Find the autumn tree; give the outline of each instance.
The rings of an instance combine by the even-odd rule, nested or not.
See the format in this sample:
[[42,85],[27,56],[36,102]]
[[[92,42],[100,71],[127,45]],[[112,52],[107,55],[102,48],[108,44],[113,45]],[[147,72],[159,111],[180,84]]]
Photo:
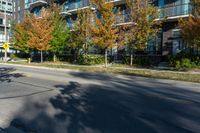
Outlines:
[[193,15],[196,15],[194,14],[199,15],[200,13],[200,1],[198,0],[191,0],[191,3],[193,7]]
[[131,51],[131,59],[130,64],[131,66],[133,62],[133,58],[134,50],[143,50],[147,47],[147,43],[150,39],[154,39],[158,32],[160,28],[159,28],[161,23],[160,21],[156,21],[157,18],[159,18],[159,13],[157,8],[151,4],[150,5],[149,0],[125,0],[129,13],[131,23],[128,24],[130,25],[124,25],[126,30],[126,32],[124,32],[122,36],[128,40],[126,42],[129,47]]
[[105,65],[107,68],[107,57],[108,49],[114,47],[112,46],[116,43],[117,35],[117,30],[115,27],[116,14],[113,12],[113,8],[114,6],[113,2],[107,2],[107,0],[91,0],[92,4],[94,5],[97,10],[97,12],[93,14],[94,20],[94,24],[91,26],[92,40],[95,45],[103,49],[105,49]]
[[60,6],[56,4],[52,4],[47,10],[51,15],[50,18],[52,22],[53,29],[52,34],[52,39],[50,43],[50,51],[52,51],[54,55],[53,60],[55,63],[56,59],[56,54],[60,52],[61,50],[62,52],[67,45],[67,42],[69,39],[70,32],[65,21],[63,16],[61,15],[60,14],[61,10],[62,10]]
[[41,62],[43,62],[43,51],[47,51],[50,47],[50,43],[53,37],[52,35],[53,27],[52,22],[50,18],[51,14],[45,9],[42,9],[40,17],[33,16],[31,20],[30,19],[31,28],[29,29],[32,29],[28,31],[28,36],[29,34],[30,38],[28,41],[28,46],[31,48],[39,50],[41,53]]
[[73,50],[74,50],[75,54],[74,53],[75,57],[76,59],[80,53],[80,50],[83,49],[85,54],[87,54],[88,46],[90,35],[89,28],[90,30],[91,20],[91,9],[82,9],[84,10],[79,10],[77,14],[77,18],[75,22],[73,27],[72,28],[70,39],[70,45]]
[[29,29],[30,31],[30,18],[31,20],[30,16],[26,16],[24,20],[20,23],[14,24],[13,22],[12,27],[13,37],[12,35],[13,47],[17,50],[18,50],[22,52],[28,53],[29,52],[29,48],[27,44],[30,38],[29,34],[28,33]]
[[200,47],[200,18],[199,19],[200,11],[200,1],[198,0],[192,0],[193,12],[190,14],[188,19],[180,19],[179,22],[179,27],[180,27],[183,38],[187,43],[189,47],[198,49],[199,51]]

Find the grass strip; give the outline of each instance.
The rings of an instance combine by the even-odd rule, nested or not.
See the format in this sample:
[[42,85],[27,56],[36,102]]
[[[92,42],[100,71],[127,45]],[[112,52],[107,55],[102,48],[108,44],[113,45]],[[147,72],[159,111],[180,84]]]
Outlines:
[[110,67],[106,68],[102,66],[88,66],[72,65],[68,65],[60,63],[59,64],[53,63],[34,63],[28,64],[24,62],[16,62],[14,63],[9,63],[12,64],[16,64],[32,66],[39,66],[51,68],[58,68],[67,69],[78,70],[86,72],[106,73],[109,74],[119,74],[128,75],[145,77],[154,78],[167,79],[183,81],[195,82],[200,83],[200,74],[196,74],[188,72],[170,71],[159,70],[145,69],[132,69],[128,68],[128,69],[121,67],[123,68],[118,68]]

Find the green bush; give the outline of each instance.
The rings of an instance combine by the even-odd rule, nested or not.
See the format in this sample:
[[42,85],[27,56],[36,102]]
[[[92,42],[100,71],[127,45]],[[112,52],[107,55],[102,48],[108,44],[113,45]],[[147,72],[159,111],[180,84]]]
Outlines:
[[196,55],[187,53],[185,52],[181,52],[174,56],[170,56],[169,58],[169,62],[170,66],[174,67],[178,69],[185,68],[183,69],[188,68],[200,68],[200,55]]
[[122,64],[130,65],[130,62],[131,58],[129,57],[123,57],[122,62]]
[[145,59],[145,57],[139,58],[139,57],[135,59],[137,60],[134,62],[140,66],[151,66],[152,64],[151,60],[150,59],[146,57]]
[[181,62],[180,61],[176,61],[175,64],[175,68],[180,69],[181,67]]
[[104,56],[98,55],[80,55],[77,60],[77,63],[83,65],[93,65],[100,64],[104,64],[105,60],[104,62]]
[[15,54],[10,54],[10,58],[14,60],[18,59],[17,58],[17,55]]
[[183,58],[181,61],[181,68],[191,68],[192,66],[190,59],[186,58]]
[[[143,66],[148,67],[152,65],[153,64],[151,60],[147,57],[143,57],[139,56],[141,57],[137,56],[139,57],[133,57],[133,65],[139,66]],[[129,57],[123,57],[122,63],[125,64],[130,65],[131,58]]]

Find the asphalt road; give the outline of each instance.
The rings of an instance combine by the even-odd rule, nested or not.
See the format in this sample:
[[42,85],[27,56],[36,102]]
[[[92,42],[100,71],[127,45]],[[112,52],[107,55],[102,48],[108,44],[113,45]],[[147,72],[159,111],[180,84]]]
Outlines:
[[200,84],[185,82],[137,77],[132,76],[112,75],[90,73],[68,70],[43,69],[17,66],[13,66],[0,64],[0,132],[15,133],[101,133],[200,133]]

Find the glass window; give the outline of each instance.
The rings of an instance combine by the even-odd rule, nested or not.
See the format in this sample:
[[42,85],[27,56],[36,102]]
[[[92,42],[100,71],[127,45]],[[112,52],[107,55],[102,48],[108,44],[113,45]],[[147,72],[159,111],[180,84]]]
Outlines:
[[180,29],[174,29],[172,32],[173,39],[174,38],[180,38],[181,36],[181,34]]
[[0,18],[0,25],[3,25],[3,20],[4,19]]
[[158,2],[158,6],[159,8],[163,8],[164,6],[164,0],[159,0]]
[[156,36],[151,37],[150,35],[149,40],[147,44],[147,49],[146,50],[148,53],[154,55],[152,54],[156,54],[160,53],[162,44],[162,31],[159,31],[157,35],[158,36]]

